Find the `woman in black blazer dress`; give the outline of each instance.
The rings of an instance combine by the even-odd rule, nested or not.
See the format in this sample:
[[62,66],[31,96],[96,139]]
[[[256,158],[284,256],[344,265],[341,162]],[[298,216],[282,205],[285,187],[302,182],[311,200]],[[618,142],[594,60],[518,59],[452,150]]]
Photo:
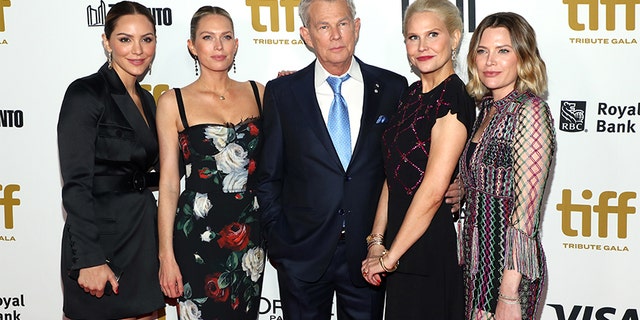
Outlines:
[[63,233],[61,267],[64,296],[64,314],[71,319],[155,319],[155,311],[165,305],[158,281],[157,234],[156,228],[157,210],[155,198],[148,188],[157,185],[157,176],[149,172],[158,164],[158,148],[155,124],[155,104],[152,96],[138,85],[137,78],[147,73],[155,53],[156,41],[154,21],[145,7],[137,3],[124,1],[113,6],[107,15],[103,40],[104,48],[108,55],[108,62],[96,73],[73,82],[68,88],[63,101],[58,122],[58,141],[61,173],[63,181],[62,198],[67,215]]

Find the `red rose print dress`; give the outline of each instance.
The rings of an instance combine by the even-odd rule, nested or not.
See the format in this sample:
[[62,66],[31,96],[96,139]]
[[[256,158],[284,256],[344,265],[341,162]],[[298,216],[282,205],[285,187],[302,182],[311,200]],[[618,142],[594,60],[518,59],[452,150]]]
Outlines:
[[[255,162],[260,136],[260,118],[251,118],[236,124],[203,124],[188,126],[180,90],[176,89],[179,110],[185,130],[179,133],[179,141],[185,166],[185,189],[179,198],[174,231],[174,248],[177,261],[183,278],[184,294],[179,300],[180,320],[217,319],[257,319],[264,267],[265,253],[262,245],[260,228],[257,219],[257,202],[253,191]],[[256,97],[259,107],[261,101]]]

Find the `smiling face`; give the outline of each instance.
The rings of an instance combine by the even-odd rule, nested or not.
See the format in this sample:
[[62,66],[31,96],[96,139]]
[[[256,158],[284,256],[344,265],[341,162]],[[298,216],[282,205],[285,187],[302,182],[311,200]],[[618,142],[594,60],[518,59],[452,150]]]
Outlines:
[[341,75],[347,72],[354,54],[356,43],[358,39],[360,26],[360,22],[359,18],[354,19],[345,0],[338,1],[315,1],[310,5],[308,25],[300,28],[300,33],[306,44],[313,49],[319,62],[329,72],[334,75]]
[[190,51],[193,55],[197,56],[203,69],[203,73],[207,69],[214,71],[228,71],[232,64],[238,47],[238,41],[234,36],[233,27],[231,22],[228,18],[218,14],[208,14],[199,19],[196,29],[194,40],[188,40],[188,46]]
[[452,35],[448,31],[444,21],[435,12],[425,11],[415,13],[406,21],[405,32],[405,43],[407,54],[411,64],[419,70],[422,75],[432,75],[439,79],[441,78],[441,73],[445,77],[453,72],[452,53],[455,49],[460,38],[460,32],[456,31]]
[[516,82],[518,78],[518,58],[513,47],[509,31],[503,27],[498,27],[494,28],[488,28],[483,32],[477,48],[475,62],[477,66],[479,79],[491,92],[495,101],[503,98],[515,89]]
[[112,56],[112,66],[121,78],[130,77],[136,78],[146,73],[147,70],[154,57],[156,48],[156,38],[153,25],[146,16],[139,14],[128,14],[120,17],[116,23],[109,39],[103,34],[103,46]]

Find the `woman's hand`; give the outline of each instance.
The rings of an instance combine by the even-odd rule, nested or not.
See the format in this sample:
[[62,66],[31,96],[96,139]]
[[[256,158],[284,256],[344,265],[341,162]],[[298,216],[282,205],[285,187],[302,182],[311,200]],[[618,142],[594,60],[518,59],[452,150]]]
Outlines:
[[385,273],[380,264],[379,259],[383,254],[385,250],[384,246],[380,245],[374,245],[369,248],[368,254],[366,259],[362,261],[362,266],[361,270],[364,278],[367,282],[375,286],[379,286]]
[[160,259],[159,280],[162,291],[166,297],[172,298],[176,298],[182,296],[184,291],[182,278],[180,270],[175,259]]
[[104,295],[104,291],[107,281],[110,282],[113,292],[117,294],[119,285],[116,276],[108,266],[107,264],[103,264],[97,266],[80,269],[78,279],[77,281],[80,287],[84,289],[84,291],[100,299]]
[[500,299],[498,299],[495,316],[495,320],[522,320],[521,307],[520,303],[513,303],[515,304],[505,302]]
[[454,217],[458,217],[464,195],[464,187],[459,177],[456,177],[454,182],[450,184],[445,194],[445,202],[452,205],[451,211],[454,215]]

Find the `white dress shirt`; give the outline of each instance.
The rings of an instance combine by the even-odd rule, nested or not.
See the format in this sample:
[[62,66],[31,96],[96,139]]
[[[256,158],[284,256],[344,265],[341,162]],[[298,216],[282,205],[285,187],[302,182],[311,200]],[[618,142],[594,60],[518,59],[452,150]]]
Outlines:
[[[351,77],[342,83],[341,93],[345,100],[348,108],[351,139],[351,149],[353,150],[357,141],[363,109],[364,95],[364,81],[360,67],[355,58],[352,58],[351,65],[347,73],[337,76],[342,77],[348,73]],[[322,67],[322,65],[316,59],[315,66],[315,77],[314,82],[317,100],[326,125],[328,118],[329,110],[334,97],[334,93],[331,87],[326,81],[327,77],[337,75],[332,75]]]

